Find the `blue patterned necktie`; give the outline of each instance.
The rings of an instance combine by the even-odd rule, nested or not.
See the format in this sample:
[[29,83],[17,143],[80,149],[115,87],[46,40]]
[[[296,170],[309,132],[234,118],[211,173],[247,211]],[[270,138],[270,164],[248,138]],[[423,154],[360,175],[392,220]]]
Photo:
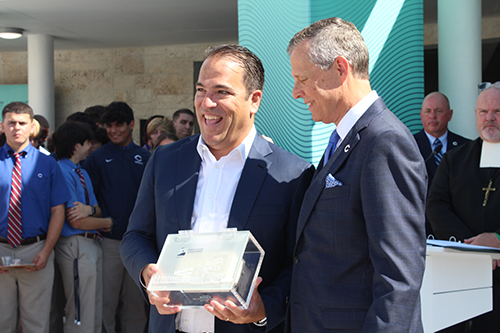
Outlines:
[[336,130],[335,130],[332,134],[329,140],[329,142],[325,151],[324,164],[322,165],[326,165],[328,161],[333,154],[336,148],[338,142],[340,138]]
[[440,147],[439,151],[434,156],[436,164],[439,165],[440,162],[443,156],[442,149],[442,142],[438,139],[436,139],[433,144],[434,149],[437,149],[435,148]]

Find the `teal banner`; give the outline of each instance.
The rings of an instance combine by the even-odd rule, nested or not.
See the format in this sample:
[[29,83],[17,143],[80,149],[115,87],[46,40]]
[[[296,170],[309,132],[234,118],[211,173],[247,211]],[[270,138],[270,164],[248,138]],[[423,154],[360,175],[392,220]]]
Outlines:
[[28,85],[0,85],[0,118],[1,116],[1,112],[6,105],[12,102],[21,102],[28,103]]
[[390,109],[414,132],[421,129],[419,112],[424,93],[423,58],[423,0],[238,0],[239,36],[239,44],[248,48],[262,60],[265,69],[266,81],[261,107],[256,117],[256,125],[259,132],[271,137],[277,145],[300,156],[314,164],[319,162],[335,124],[315,123],[302,99],[294,100],[292,96],[293,80],[291,76],[291,66],[286,51],[289,41],[295,33],[320,19],[336,16],[354,23],[360,31],[369,49],[371,85],[384,100]]

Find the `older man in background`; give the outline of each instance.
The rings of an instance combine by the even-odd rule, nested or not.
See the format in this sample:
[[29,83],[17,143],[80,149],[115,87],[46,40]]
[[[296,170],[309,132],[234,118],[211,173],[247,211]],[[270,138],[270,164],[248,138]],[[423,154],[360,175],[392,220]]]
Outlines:
[[[475,112],[477,129],[480,137],[449,152],[444,156],[438,168],[432,185],[429,192],[427,207],[427,216],[438,239],[448,240],[452,235],[458,240],[469,244],[487,246],[500,248],[500,109],[500,81],[493,84],[483,84],[488,88],[481,92],[477,99]],[[496,269],[498,262],[494,259],[493,286],[493,311],[472,319],[472,332],[500,332],[500,269]],[[463,332],[463,327],[459,325],[456,332]]]

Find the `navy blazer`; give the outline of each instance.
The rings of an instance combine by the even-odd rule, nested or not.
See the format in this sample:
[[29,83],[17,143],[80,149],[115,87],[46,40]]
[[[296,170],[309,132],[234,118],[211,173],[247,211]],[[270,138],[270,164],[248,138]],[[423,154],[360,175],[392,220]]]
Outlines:
[[[425,245],[424,217],[426,190],[426,174],[422,158],[410,132],[385,105],[379,97],[358,120],[324,167],[318,169],[305,196],[299,217],[293,270],[292,285],[287,322],[289,332],[324,332],[333,330],[355,332],[422,332],[420,297],[419,293],[425,265]],[[329,174],[343,184],[326,188],[325,180]]]
[[[423,128],[422,130],[415,134],[414,135],[415,140],[419,148],[421,154],[424,159],[428,176],[427,193],[429,193],[431,186],[433,180],[437,170],[437,165],[435,161],[435,158],[431,156],[433,150],[425,132]],[[454,133],[448,130],[447,147],[446,153],[454,148],[465,143],[469,142],[470,140]],[[428,220],[426,218],[426,235],[434,234],[433,228]]]
[[[429,191],[432,181],[436,173],[437,165],[434,158],[430,157],[433,150],[431,146],[427,136],[423,128],[422,130],[415,134],[414,137],[416,141],[422,156],[426,160],[426,165],[428,176],[428,191]],[[447,145],[447,152],[458,146],[463,144],[469,142],[470,140],[454,133],[448,130]]]
[[[298,157],[268,142],[257,135],[247,158],[233,201],[227,227],[235,227],[239,230],[250,230],[265,251],[265,255],[260,274],[263,278],[259,291],[265,306],[268,321],[267,332],[283,332],[286,304],[289,294],[291,276],[292,256],[295,238],[296,222],[303,196],[312,178],[314,167]],[[156,262],[167,235],[183,230],[191,229],[191,220],[201,160],[196,148],[199,135],[195,135],[172,144],[160,147],[155,151],[146,167],[135,207],[131,216],[128,229],[122,240],[120,249],[123,262],[130,274],[140,287],[140,274],[145,265]],[[175,315],[159,315],[155,306],[151,306],[149,328],[150,332],[175,332]],[[237,325],[215,319],[215,331],[225,333],[250,332],[254,330],[263,330],[252,324]]]

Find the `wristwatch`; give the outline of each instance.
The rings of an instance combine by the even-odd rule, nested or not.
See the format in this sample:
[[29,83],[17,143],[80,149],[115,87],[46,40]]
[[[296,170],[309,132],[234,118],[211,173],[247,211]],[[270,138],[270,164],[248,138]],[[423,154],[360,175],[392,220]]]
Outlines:
[[95,206],[91,206],[91,208],[92,214],[89,216],[95,216],[96,212],[96,210]]

